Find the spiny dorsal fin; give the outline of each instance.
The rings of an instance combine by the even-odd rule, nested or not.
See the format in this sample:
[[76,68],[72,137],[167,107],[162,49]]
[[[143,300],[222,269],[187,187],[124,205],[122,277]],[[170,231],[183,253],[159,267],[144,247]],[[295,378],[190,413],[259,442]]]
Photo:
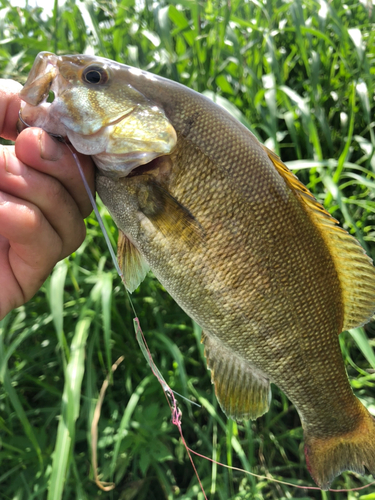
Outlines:
[[251,419],[255,419],[262,415],[268,411],[271,399],[270,381],[249,365],[249,363],[238,356],[231,350],[224,346],[221,341],[212,336],[202,333],[202,342],[205,346],[205,353],[208,367],[211,371],[211,378],[212,382],[215,386],[215,393],[222,409],[226,415],[238,421]]
[[120,229],[119,231],[118,244],[118,250],[117,254],[120,267],[122,270],[127,290],[131,293],[138,287],[145,277],[150,268],[146,261],[139,251]]
[[278,171],[292,190],[296,193],[315,225],[319,230],[330,252],[334,262],[341,286],[342,297],[344,308],[343,330],[361,326],[369,321],[375,313],[375,269],[370,258],[366,254],[358,241],[338,225],[338,221],[331,216],[310,192],[274,153],[264,146],[263,147]]

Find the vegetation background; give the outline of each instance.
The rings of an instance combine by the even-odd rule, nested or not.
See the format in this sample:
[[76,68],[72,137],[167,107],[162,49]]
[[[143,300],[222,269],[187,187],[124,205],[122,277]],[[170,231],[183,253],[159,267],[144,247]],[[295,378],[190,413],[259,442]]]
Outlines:
[[[56,0],[51,12],[27,4],[18,8],[10,0],[0,0],[0,76],[23,82],[39,50],[63,53],[93,53],[133,65],[178,81],[218,101],[283,158],[322,203],[358,239],[374,259],[375,255],[375,138],[373,121],[375,77],[375,10],[373,1],[283,0],[178,0],[174,1],[124,0]],[[121,284],[117,278],[94,216],[87,219],[87,237],[83,245],[68,259],[58,264],[38,295],[26,305],[9,314],[0,324],[0,499],[5,500],[82,500],[203,499],[177,430],[171,423],[169,409],[159,384],[151,374],[135,340],[130,307]],[[272,482],[272,477],[298,484],[313,484],[305,466],[301,425],[294,407],[275,386],[270,412],[255,422],[240,424],[226,419],[218,406],[203,357],[199,328],[185,315],[151,275],[132,296],[155,361],[172,389],[201,404],[200,408],[181,401],[184,434],[190,447],[212,458],[262,474],[269,479],[257,479],[240,472],[227,470],[200,458],[194,460],[209,499],[375,499],[374,487],[359,492],[341,493],[299,490]],[[375,415],[375,380],[374,331],[370,326],[341,334],[341,345],[352,386],[369,410]],[[90,426],[99,391],[114,361],[122,354],[126,358],[114,374],[104,399],[99,425],[98,458],[101,480],[116,482],[116,488],[110,492],[100,491],[92,479]],[[335,488],[352,488],[368,483],[372,478],[345,473],[333,483]],[[114,244],[118,232],[102,206],[105,221]]]

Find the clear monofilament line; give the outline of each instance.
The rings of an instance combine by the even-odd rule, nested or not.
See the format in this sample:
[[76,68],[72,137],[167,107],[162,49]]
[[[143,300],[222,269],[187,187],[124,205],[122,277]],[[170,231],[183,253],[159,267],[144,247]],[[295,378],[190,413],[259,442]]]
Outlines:
[[[69,145],[65,142],[72,155],[76,162],[84,185],[95,213],[104,236],[117,272],[125,286],[125,289],[135,317],[133,320],[137,340],[141,350],[149,365],[153,373],[159,382],[165,394],[172,413],[172,423],[178,427],[183,442],[201,489],[205,499],[208,500],[197,470],[190,452],[183,435],[181,424],[182,412],[178,408],[177,402],[174,396],[174,391],[170,388],[154,362],[150,351],[140,325],[139,320],[130,296],[127,290],[123,274],[119,266],[105,227],[97,207],[96,203],[86,179],[79,161],[78,157]],[[185,400],[190,401],[186,398],[182,396]]]
[[[127,289],[123,274],[118,264],[117,258],[110,241],[107,232],[84,174],[77,155],[68,144],[64,141],[73,156],[75,160],[88,195],[109,249],[115,268],[124,285],[128,299],[135,317],[133,318],[136,337],[141,350],[150,367],[152,372],[159,382],[165,394],[172,416],[172,423],[177,426],[183,443],[195,473],[205,500],[208,500],[192,457],[192,454],[226,468],[239,471],[262,480],[266,479],[273,482],[300,489],[311,490],[320,490],[320,487],[298,485],[288,482],[265,476],[259,475],[243,469],[227,465],[200,454],[189,447],[185,440],[182,429],[182,413],[178,406],[174,393],[193,404],[200,405],[188,399],[172,390],[167,383],[154,362],[152,356],[141,328],[139,320],[129,293]],[[364,490],[375,483],[375,481],[363,486],[351,489],[328,489],[332,492],[346,492]]]
[[64,141],[76,162],[79,172],[88,195],[99,224],[104,236],[115,267],[118,274],[125,286],[126,293],[135,316],[134,320],[135,326],[136,337],[142,352],[145,358],[151,367],[152,370],[159,380],[162,385],[164,391],[168,390],[174,393],[190,403],[200,407],[201,405],[170,389],[160,372],[154,363],[151,366],[149,351],[147,345],[138,332],[141,331],[139,321],[132,301],[126,286],[123,274],[120,268],[111,243],[96,203],[86,179],[78,157],[72,148]]
[[136,311],[126,286],[125,280],[117,259],[102,219],[100,214],[94,197],[92,194],[89,186],[86,179],[78,157],[71,147],[64,141],[76,162],[77,166],[85,188],[96,216],[104,237],[112,259],[114,265],[116,270],[124,285],[126,293],[134,315],[134,316],[138,317]]
[[65,142],[66,145],[75,159],[77,166],[89,198],[94,211],[110,252],[113,263],[119,276],[123,281],[123,274],[120,268],[114,251],[102,219],[101,217],[96,203],[86,179],[78,157],[71,147]]

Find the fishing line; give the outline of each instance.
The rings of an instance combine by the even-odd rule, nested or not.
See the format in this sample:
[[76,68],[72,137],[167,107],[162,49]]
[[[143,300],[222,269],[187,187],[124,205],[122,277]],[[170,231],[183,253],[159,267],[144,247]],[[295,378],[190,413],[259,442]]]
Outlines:
[[[178,428],[181,439],[189,458],[205,499],[208,500],[193,459],[192,454],[225,468],[241,472],[257,478],[300,489],[311,490],[322,490],[318,487],[314,486],[303,486],[257,474],[219,462],[197,452],[190,448],[187,444],[182,431],[182,411],[179,409],[175,394],[195,405],[200,406],[200,405],[177,393],[170,388],[154,362],[145,337],[141,328],[137,314],[129,293],[126,287],[125,279],[119,265],[107,232],[93,196],[82,169],[78,156],[62,136],[50,134],[65,144],[72,155],[75,161],[92,206],[103,234],[116,270],[125,288],[126,294],[132,309],[134,315],[133,322],[136,338],[142,352],[150,367],[152,372],[160,384],[162,388],[171,411],[172,420],[172,424]],[[367,488],[375,483],[374,481],[366,485],[360,487],[349,489],[330,489],[327,491],[336,492],[344,492],[359,491]],[[27,127],[30,127],[22,118],[20,109],[19,114],[20,121]],[[115,486],[108,485],[108,490]]]
[[133,319],[136,333],[136,337],[141,349],[144,354],[151,369],[162,387],[171,411],[173,425],[177,426],[181,437],[182,442],[185,448],[205,499],[208,500],[189,448],[184,437],[182,429],[182,413],[178,406],[178,403],[174,395],[174,391],[170,388],[159,371],[154,362],[150,351],[148,347],[147,342],[140,325],[139,319],[137,317]]
[[[197,456],[228,469],[234,470],[250,475],[259,479],[263,479],[280,484],[289,486],[300,489],[309,490],[316,490],[323,491],[320,487],[315,486],[311,486],[297,485],[296,484],[280,480],[274,478],[253,473],[244,469],[239,468],[222,463],[212,459],[195,451],[190,448],[188,448],[190,452]],[[332,492],[349,492],[362,490],[367,488],[375,483],[375,481],[372,482],[360,487],[349,489],[332,489],[326,490]]]
[[[178,408],[178,403],[175,397],[175,392],[169,386],[160,372],[155,363],[140,325],[140,322],[130,295],[126,287],[125,279],[119,265],[97,206],[86,179],[78,157],[69,144],[64,141],[76,162],[79,171],[86,190],[104,236],[108,247],[116,270],[124,285],[127,297],[131,306],[134,315],[133,322],[136,338],[141,350],[155,377],[156,377],[162,388],[171,411],[172,419],[172,424],[178,428],[181,439],[189,458],[205,499],[208,500],[192,456],[193,454],[225,468],[241,472],[251,476],[287,486],[307,490],[314,490],[323,491],[318,486],[303,486],[250,472],[243,469],[227,465],[212,459],[193,450],[188,446],[184,437],[182,429],[182,411]],[[366,485],[360,487],[349,489],[329,489],[330,492],[344,492],[359,491],[367,488],[375,483],[374,481]],[[193,404],[200,405],[180,395],[178,395]]]
[[[116,270],[122,281],[124,281],[123,274],[119,266],[118,262],[108,235],[102,219],[98,210],[97,205],[91,191],[84,174],[77,155],[74,151],[66,141],[63,141],[71,153],[78,167],[79,172],[88,195],[92,206],[105,239],[113,262]],[[134,306],[133,311],[135,314]]]
[[[115,268],[125,287],[126,294],[134,314],[133,322],[136,338],[142,352],[150,367],[152,372],[159,382],[162,388],[171,411],[172,419],[172,423],[177,426],[182,440],[205,499],[208,500],[200,478],[188,446],[183,435],[181,419],[182,419],[182,413],[179,407],[173,391],[169,386],[162,375],[154,362],[146,340],[140,325],[139,319],[129,293],[127,289],[124,277],[119,265],[100,214],[93,196],[82,169],[78,156],[65,140],[64,142],[71,153],[77,165],[79,172],[93,208],[103,233],[113,261]],[[183,398],[189,401],[187,398]],[[193,402],[191,403],[198,404]]]

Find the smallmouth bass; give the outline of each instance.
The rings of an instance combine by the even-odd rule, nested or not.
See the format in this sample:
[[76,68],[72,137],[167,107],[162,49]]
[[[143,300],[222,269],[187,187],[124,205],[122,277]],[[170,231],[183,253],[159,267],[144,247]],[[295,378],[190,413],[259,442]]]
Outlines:
[[[67,138],[79,152],[92,156],[98,168],[97,190],[119,228],[119,259],[129,291],[134,291],[150,268],[176,301],[203,329],[202,341],[218,400],[226,415],[238,420],[257,418],[268,410],[270,402],[270,382],[277,384],[296,406],[303,425],[307,466],[315,482],[323,489],[328,489],[332,479],[346,469],[363,474],[366,468],[375,476],[375,421],[351,390],[342,358],[338,337],[339,332],[367,323],[375,312],[375,269],[357,241],[341,228],[275,154],[260,144],[250,132],[225,111],[203,96],[175,82],[103,58],[85,55],[59,56],[42,52],[37,57],[21,95],[26,104],[22,109],[22,118],[29,124]],[[56,97],[51,104],[45,102],[51,89]]]

